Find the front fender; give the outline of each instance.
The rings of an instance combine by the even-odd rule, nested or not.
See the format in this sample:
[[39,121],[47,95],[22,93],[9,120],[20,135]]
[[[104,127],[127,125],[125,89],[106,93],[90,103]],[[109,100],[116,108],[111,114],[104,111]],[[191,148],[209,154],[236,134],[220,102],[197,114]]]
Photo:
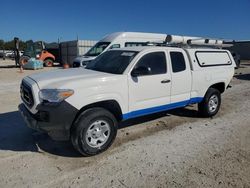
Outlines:
[[[72,105],[79,110],[88,105],[99,102],[111,100],[114,100],[119,104],[122,111],[122,113],[126,113],[128,110],[128,103],[126,102],[127,100],[118,93],[104,93],[100,94],[92,95],[82,97],[80,96],[76,96],[73,98],[69,98],[65,100],[70,103]],[[74,99],[83,99],[81,100],[76,100]]]
[[49,52],[45,50],[44,49],[41,53],[39,60],[45,61],[44,60],[48,58],[54,59],[52,60],[55,61],[55,56]]

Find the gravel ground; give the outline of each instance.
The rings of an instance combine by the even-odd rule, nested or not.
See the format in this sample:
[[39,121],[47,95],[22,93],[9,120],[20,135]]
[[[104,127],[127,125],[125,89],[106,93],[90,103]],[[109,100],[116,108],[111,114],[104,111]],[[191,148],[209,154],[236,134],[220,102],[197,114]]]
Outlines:
[[76,153],[69,142],[54,142],[46,135],[31,130],[26,127],[16,108],[19,103],[19,85],[22,77],[37,72],[46,71],[51,68],[35,71],[26,71],[22,74],[18,73],[18,69],[9,67],[14,62],[8,61],[0,61],[0,67],[8,67],[0,69],[0,171],[0,187],[126,187],[235,187],[250,187],[250,83],[250,62],[244,62],[241,68],[236,70],[236,74],[232,81],[232,88],[223,93],[221,110],[216,117],[207,119],[199,118],[194,105],[186,108],[136,119],[122,123],[115,142],[111,148],[104,153],[94,157],[85,158]]

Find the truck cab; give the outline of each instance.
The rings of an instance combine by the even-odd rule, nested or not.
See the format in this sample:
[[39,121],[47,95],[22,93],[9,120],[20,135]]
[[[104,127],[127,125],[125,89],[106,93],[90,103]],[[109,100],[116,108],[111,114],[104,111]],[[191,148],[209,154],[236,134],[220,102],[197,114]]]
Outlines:
[[77,151],[86,156],[94,155],[104,151],[111,145],[115,138],[120,121],[177,108],[184,107],[190,104],[198,104],[198,108],[201,115],[205,117],[210,117],[216,115],[219,110],[221,103],[221,94],[225,91],[233,76],[234,72],[235,62],[229,51],[217,49],[191,48],[169,47],[133,47],[108,50],[86,66],[74,69],[64,70],[59,70],[36,74],[24,78],[21,85],[21,98],[23,103],[18,107],[28,126],[34,129],[48,133],[55,140],[70,140]]

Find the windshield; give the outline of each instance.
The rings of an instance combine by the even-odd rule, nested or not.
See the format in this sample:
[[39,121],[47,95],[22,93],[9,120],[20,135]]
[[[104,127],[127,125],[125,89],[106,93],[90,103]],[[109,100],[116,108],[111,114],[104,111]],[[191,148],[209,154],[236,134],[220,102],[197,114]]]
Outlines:
[[108,51],[102,54],[97,58],[88,64],[87,63],[86,69],[90,69],[93,70],[98,71],[115,74],[122,74],[138,52],[134,51],[125,51],[115,50],[113,51]]
[[24,55],[32,57],[34,57],[38,54],[40,54],[43,48],[42,49],[42,45],[41,42],[37,42],[29,41],[26,43],[26,49],[25,47]]
[[107,47],[110,43],[111,42],[99,42],[94,45],[96,46],[94,46],[84,55],[89,56],[97,56],[103,52]]

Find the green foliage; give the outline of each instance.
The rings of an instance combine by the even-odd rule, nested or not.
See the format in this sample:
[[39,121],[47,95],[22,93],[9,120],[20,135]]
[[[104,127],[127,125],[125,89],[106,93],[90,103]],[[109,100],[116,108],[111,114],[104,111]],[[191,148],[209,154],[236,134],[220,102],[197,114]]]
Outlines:
[[1,40],[0,38],[0,49],[3,49],[4,47],[4,40]]
[[[5,42],[5,41],[0,39],[0,50],[4,49],[7,50],[14,50],[15,46],[14,45],[14,40],[9,41]],[[26,42],[20,40],[19,43],[19,50],[21,51],[25,49],[27,40]]]

